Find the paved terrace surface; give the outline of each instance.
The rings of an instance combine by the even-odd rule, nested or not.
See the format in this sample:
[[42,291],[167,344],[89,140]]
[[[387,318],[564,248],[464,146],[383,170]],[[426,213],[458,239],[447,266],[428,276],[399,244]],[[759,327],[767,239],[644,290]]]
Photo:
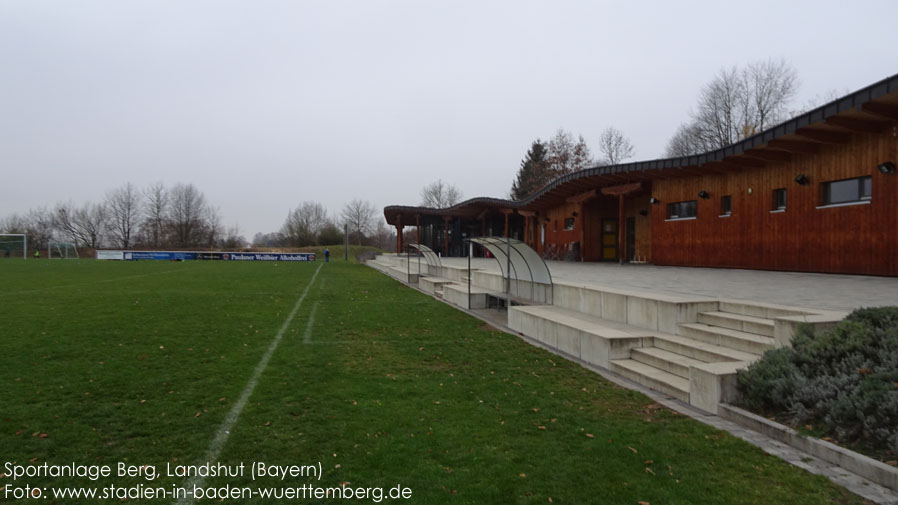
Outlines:
[[[849,311],[861,307],[898,305],[898,278],[849,275],[683,267],[668,267],[640,264],[620,264],[546,261],[554,281],[585,286],[592,285],[676,295],[690,295],[778,304],[814,309]],[[499,272],[498,262],[494,259],[473,258],[471,268]],[[467,267],[467,258],[441,258],[444,265]]]

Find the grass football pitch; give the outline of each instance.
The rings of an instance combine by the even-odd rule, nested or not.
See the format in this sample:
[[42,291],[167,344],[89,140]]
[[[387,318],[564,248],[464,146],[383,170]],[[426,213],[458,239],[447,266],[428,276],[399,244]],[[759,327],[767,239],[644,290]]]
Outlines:
[[[820,477],[809,474],[735,438],[659,406],[641,394],[620,388],[575,364],[533,346],[363,266],[348,263],[130,262],[0,260],[0,502],[115,503],[243,503],[588,504],[781,504],[864,503],[860,499]],[[199,498],[176,494],[190,486],[220,494]],[[90,489],[111,493],[108,498],[62,495]],[[352,499],[334,496],[334,489],[352,490]],[[270,471],[253,481],[260,462]]]

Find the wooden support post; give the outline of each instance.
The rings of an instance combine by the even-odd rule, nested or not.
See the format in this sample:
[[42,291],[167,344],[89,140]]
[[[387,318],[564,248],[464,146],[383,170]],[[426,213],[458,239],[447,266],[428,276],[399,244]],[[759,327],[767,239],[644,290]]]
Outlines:
[[416,213],[415,218],[415,227],[416,225],[415,235],[416,243],[420,245],[420,215]]
[[531,218],[525,215],[524,220],[524,240],[525,244],[529,245],[530,241],[530,233],[529,235],[530,227],[530,220]]
[[524,232],[523,241],[529,245],[535,243],[532,234],[533,234],[531,224],[536,215],[536,211],[517,210],[519,215],[523,216],[524,220]]
[[578,211],[577,222],[579,222],[579,233],[580,255],[580,261],[583,262],[585,257],[585,223],[584,206],[582,200],[578,205]]
[[444,216],[444,231],[445,245],[444,256],[447,257],[449,256],[450,247],[449,236],[449,224],[451,220],[451,216]]
[[625,235],[625,221],[624,198],[624,194],[622,193],[618,195],[619,197],[619,203],[618,236],[618,249],[619,263],[622,264],[626,253],[625,248],[626,244]]
[[403,226],[401,223],[401,215],[397,219],[397,224],[395,225],[397,230],[397,254],[402,254],[402,242]]

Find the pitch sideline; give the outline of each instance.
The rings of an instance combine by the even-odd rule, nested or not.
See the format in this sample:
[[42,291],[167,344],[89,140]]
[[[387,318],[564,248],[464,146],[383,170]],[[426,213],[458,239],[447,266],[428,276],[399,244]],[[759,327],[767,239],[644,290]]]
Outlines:
[[311,328],[314,323],[315,315],[319,304],[320,303],[316,301],[311,310],[303,337],[303,344],[309,344],[311,337]]
[[[304,289],[293,308],[259,362],[237,401],[224,419],[204,456],[203,463],[212,463],[216,462],[226,442],[227,438],[254,390],[261,375],[264,371],[288,327],[291,323],[315,281],[322,265],[320,263],[311,279]],[[188,480],[181,489],[192,492],[194,487],[202,487],[205,478],[197,476]],[[186,505],[193,502],[194,498],[185,493],[184,497],[177,500],[175,505]],[[312,316],[307,324],[306,335],[310,332]]]

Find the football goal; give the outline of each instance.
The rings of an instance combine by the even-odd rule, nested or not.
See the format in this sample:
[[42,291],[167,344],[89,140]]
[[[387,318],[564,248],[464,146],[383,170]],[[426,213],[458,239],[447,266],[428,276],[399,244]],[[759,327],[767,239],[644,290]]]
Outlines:
[[27,258],[27,236],[23,234],[0,234],[0,258]]
[[77,249],[74,243],[68,242],[48,242],[48,258],[53,259],[75,259],[79,258]]

